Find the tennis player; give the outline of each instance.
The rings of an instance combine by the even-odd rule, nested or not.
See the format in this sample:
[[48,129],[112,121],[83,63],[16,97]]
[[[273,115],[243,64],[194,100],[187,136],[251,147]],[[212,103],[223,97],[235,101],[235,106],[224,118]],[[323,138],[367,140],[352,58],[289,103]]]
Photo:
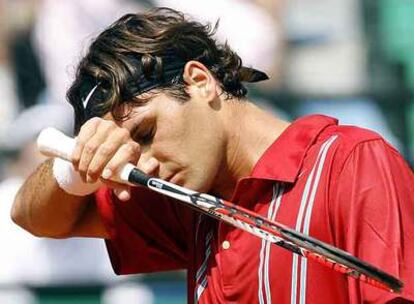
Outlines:
[[[186,269],[188,276],[188,303],[413,303],[414,296],[414,175],[402,157],[376,133],[355,127],[339,125],[334,118],[317,115],[303,117],[293,122],[282,121],[252,104],[246,97],[244,83],[265,80],[266,74],[242,65],[241,59],[226,45],[218,44],[213,37],[214,29],[186,18],[179,12],[168,9],[155,9],[143,14],[130,14],[121,18],[97,37],[78,67],[76,78],[67,95],[76,112],[77,144],[70,163],[51,159],[42,164],[24,184],[15,200],[12,216],[15,222],[37,236],[57,238],[76,237],[95,237],[105,239],[112,265],[117,275]],[[404,281],[405,287],[401,295],[387,292],[347,277],[244,232],[198,213],[172,200],[140,187],[133,188],[109,180],[128,162],[135,164],[146,173],[198,191],[214,194],[309,235],[343,249]]]

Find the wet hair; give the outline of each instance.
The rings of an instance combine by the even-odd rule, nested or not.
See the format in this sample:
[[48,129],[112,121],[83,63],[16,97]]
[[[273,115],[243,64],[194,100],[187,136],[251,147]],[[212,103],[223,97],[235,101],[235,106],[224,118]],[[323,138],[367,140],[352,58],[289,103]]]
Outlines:
[[[247,91],[242,81],[258,81],[268,78],[265,74],[256,70],[243,67],[241,58],[226,44],[220,44],[213,37],[218,25],[213,26],[190,20],[183,13],[167,8],[156,8],[143,13],[125,15],[110,26],[94,39],[83,59],[79,63],[74,81],[67,93],[67,98],[75,110],[75,133],[79,131],[81,125],[88,119],[95,116],[102,116],[107,113],[111,112],[115,119],[122,119],[119,109],[126,105],[133,103],[143,103],[136,96],[151,90],[161,91],[182,102],[189,99],[182,76],[185,64],[191,60],[197,60],[206,66],[218,81],[226,97],[242,98],[246,95]],[[87,95],[89,99],[85,107],[85,100]]]

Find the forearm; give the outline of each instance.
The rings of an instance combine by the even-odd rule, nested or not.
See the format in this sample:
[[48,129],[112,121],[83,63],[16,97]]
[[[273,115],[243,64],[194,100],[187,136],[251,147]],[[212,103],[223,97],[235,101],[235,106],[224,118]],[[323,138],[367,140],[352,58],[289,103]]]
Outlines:
[[37,236],[59,238],[70,236],[71,232],[82,217],[87,207],[90,197],[83,197],[70,195],[63,191],[58,185],[52,174],[53,159],[49,159],[37,168],[37,169],[25,182],[19,191],[15,198],[11,215],[14,222],[31,233]]
[[[53,174],[62,177],[56,169],[66,169],[58,166],[53,169],[53,160],[49,160],[42,164],[25,182],[16,196],[11,215],[13,220],[20,226],[37,236],[58,238],[73,237],[89,237],[106,238],[110,237],[102,220],[93,195],[81,196],[85,193],[91,193],[97,189],[93,187],[84,191],[77,191],[99,180],[108,187],[112,188],[120,199],[129,199],[129,186],[112,181],[109,176],[102,178],[104,169],[114,172],[128,163],[138,163],[140,155],[140,146],[131,138],[129,130],[118,126],[115,122],[95,117],[86,122],[78,133],[75,147],[71,157],[73,167],[67,169],[81,179],[64,179],[57,182]],[[67,193],[78,193],[79,197]],[[65,188],[67,192],[61,188]]]

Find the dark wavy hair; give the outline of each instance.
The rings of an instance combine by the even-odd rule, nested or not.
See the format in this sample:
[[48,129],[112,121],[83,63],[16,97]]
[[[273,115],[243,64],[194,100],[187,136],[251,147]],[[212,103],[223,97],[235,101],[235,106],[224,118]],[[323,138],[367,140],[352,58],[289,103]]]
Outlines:
[[[100,34],[91,44],[87,53],[78,66],[75,79],[67,93],[67,98],[75,110],[75,129],[77,133],[84,121],[94,116],[101,116],[109,112],[113,114],[115,118],[120,118],[116,111],[122,106],[129,103],[138,102],[136,96],[147,89],[154,89],[161,90],[181,101],[187,101],[189,97],[185,90],[185,84],[182,78],[182,73],[185,63],[190,60],[196,60],[204,64],[212,73],[218,81],[227,97],[243,98],[248,93],[242,82],[243,75],[242,60],[227,44],[220,44],[213,37],[218,25],[203,24],[188,19],[183,13],[167,8],[156,8],[143,13],[124,15]],[[97,89],[88,105],[86,111],[82,102],[91,90],[97,84]],[[141,83],[151,84],[143,88],[138,88]]]

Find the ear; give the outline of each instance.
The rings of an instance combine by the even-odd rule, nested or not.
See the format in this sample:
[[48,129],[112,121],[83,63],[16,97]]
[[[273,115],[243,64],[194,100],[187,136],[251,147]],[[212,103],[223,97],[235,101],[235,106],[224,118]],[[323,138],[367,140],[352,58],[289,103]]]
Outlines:
[[187,86],[187,92],[193,97],[198,97],[210,101],[214,100],[217,94],[216,89],[217,84],[216,80],[206,66],[201,63],[197,61],[188,61],[184,67],[183,78]]

